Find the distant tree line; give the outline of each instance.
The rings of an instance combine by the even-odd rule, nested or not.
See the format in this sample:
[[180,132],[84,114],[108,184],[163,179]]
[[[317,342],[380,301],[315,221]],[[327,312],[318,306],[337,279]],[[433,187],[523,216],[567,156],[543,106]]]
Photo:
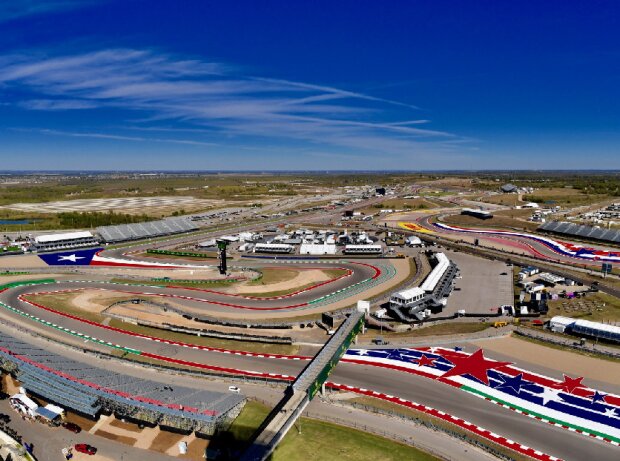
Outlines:
[[149,221],[153,219],[145,214],[135,215],[120,213],[110,212],[67,212],[57,214],[62,228],[83,228],[134,223]]

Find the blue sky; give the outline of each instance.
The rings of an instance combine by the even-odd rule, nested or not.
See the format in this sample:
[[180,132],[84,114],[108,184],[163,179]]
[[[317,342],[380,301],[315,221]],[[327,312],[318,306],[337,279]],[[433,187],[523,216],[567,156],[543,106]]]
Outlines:
[[58,0],[15,0],[0,2],[0,169],[223,169],[263,170],[414,169],[620,169],[620,3],[612,1],[555,2],[471,1],[358,1]]

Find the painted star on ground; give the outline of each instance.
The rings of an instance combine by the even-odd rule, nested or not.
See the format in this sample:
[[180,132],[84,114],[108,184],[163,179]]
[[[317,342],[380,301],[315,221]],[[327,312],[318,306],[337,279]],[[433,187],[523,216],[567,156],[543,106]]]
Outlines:
[[447,378],[453,376],[458,376],[468,374],[474,378],[487,385],[489,385],[489,381],[487,373],[487,370],[499,368],[503,366],[512,364],[512,362],[504,362],[489,360],[484,357],[482,349],[480,349],[470,355],[465,357],[454,355],[452,355],[447,359],[455,365],[452,369],[443,374],[440,378]]
[[431,358],[423,354],[423,355],[420,356],[420,358],[413,360],[418,363],[416,364],[419,366],[423,366],[434,367],[435,363],[437,359]]
[[582,383],[583,377],[573,378],[566,375],[562,375],[564,376],[564,381],[560,383],[553,384],[553,387],[560,389],[567,393],[572,394],[576,389],[586,387]]
[[503,382],[494,387],[497,389],[503,389],[510,388],[514,390],[518,395],[522,387],[527,386],[532,384],[523,380],[523,374],[521,373],[518,375],[513,377],[504,375],[499,375],[499,379]]

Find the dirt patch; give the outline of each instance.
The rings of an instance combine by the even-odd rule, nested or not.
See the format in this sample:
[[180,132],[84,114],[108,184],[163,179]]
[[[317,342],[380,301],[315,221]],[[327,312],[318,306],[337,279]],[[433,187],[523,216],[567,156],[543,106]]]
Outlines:
[[287,276],[292,274],[292,278],[289,278],[282,281],[278,281],[273,276],[269,276],[273,283],[265,283],[264,285],[251,283],[247,284],[243,284],[233,288],[233,291],[242,294],[256,294],[274,292],[288,290],[314,283],[321,283],[330,279],[323,271],[318,269],[296,270],[283,269]]
[[164,453],[171,448],[183,438],[183,435],[178,434],[161,430],[157,435],[151,444],[149,450],[155,451],[160,453]]
[[107,291],[103,292],[100,290],[87,290],[76,293],[71,299],[71,304],[75,307],[90,312],[100,313],[104,310],[111,304],[122,299],[126,299],[128,295],[124,293],[116,293]]
[[109,425],[113,427],[120,428],[127,431],[139,433],[143,431],[141,429],[135,424],[124,422],[120,420],[116,419],[112,419],[109,423]]
[[487,339],[483,341],[472,341],[478,346],[484,349],[504,354],[514,358],[518,362],[527,362],[553,369],[563,373],[569,373],[573,376],[581,376],[618,386],[618,376],[620,376],[620,363],[614,363],[604,360],[588,357],[568,351],[564,351],[547,347],[513,337],[503,337],[495,339]]
[[77,424],[83,431],[89,431],[98,421],[91,419],[66,411],[64,420],[70,422]]
[[[7,268],[15,269],[24,268],[43,267],[47,267],[47,264],[37,256],[30,254],[25,255],[3,256],[0,260],[0,268],[6,269]],[[38,274],[38,278],[42,278],[39,276],[42,274]]]
[[135,438],[114,434],[103,430],[99,430],[94,433],[94,435],[100,436],[104,438],[122,443],[128,445],[133,446],[138,440]]
[[6,393],[10,395],[12,395],[19,392],[19,387],[16,382],[9,374],[3,376],[2,383],[2,390]]
[[186,455],[181,455],[178,457],[185,459],[202,459],[205,453],[206,448],[209,444],[209,441],[205,439],[196,438],[188,444],[187,451]]

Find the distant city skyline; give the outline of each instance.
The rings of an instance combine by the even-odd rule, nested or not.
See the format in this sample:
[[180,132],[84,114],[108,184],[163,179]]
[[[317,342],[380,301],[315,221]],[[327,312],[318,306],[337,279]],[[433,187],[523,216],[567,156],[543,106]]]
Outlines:
[[620,87],[616,79],[620,68],[619,5],[614,1],[525,3],[480,1],[444,3],[428,1],[252,2],[145,0],[16,0],[0,4],[0,170],[258,170],[367,171],[580,169],[595,170],[620,169]]

